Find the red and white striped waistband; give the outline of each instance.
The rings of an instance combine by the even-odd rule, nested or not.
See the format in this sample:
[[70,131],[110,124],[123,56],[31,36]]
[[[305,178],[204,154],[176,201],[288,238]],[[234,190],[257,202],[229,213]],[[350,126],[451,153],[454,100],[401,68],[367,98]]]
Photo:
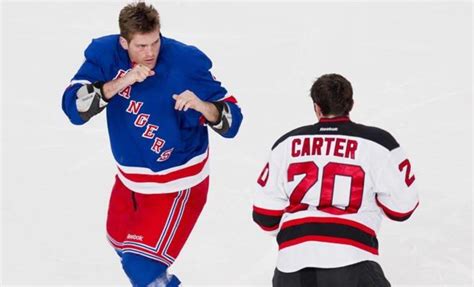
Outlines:
[[184,164],[158,172],[154,172],[147,168],[139,167],[129,167],[121,165],[117,163],[118,171],[119,169],[118,176],[126,187],[138,193],[148,194],[169,193],[190,188],[202,182],[205,178],[209,176],[209,163],[208,159],[209,153],[209,149],[206,152],[193,158]]

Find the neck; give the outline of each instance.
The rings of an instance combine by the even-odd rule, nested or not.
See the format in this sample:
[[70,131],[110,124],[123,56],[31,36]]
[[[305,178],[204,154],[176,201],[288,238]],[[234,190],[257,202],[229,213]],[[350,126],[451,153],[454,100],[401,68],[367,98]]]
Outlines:
[[345,115],[335,115],[329,114],[331,115],[322,115],[321,118],[333,118],[338,117],[342,117]]

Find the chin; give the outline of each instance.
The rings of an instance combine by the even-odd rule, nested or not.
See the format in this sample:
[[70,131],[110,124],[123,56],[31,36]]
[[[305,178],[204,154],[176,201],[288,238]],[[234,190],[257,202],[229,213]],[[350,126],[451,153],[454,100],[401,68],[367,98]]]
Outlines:
[[149,63],[145,63],[147,62],[143,63],[143,65],[144,65],[151,69],[154,69],[156,65],[156,63],[151,63],[153,64]]

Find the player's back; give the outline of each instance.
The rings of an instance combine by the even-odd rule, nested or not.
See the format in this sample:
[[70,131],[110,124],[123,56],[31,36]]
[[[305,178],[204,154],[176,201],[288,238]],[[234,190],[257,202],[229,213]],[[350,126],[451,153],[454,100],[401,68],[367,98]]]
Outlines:
[[[278,270],[285,272],[293,272],[305,267],[319,267],[328,268],[344,266],[366,260],[376,260],[378,253],[377,233],[384,212],[394,220],[404,220],[412,213],[418,202],[416,192],[409,191],[414,178],[410,172],[410,165],[399,145],[389,133],[383,130],[354,123],[347,116],[329,119],[321,119],[319,123],[295,129],[281,137],[273,146],[270,159],[258,181],[259,185],[254,208],[254,220],[267,230],[278,230],[277,239],[279,245]],[[274,224],[279,216],[278,224]]]

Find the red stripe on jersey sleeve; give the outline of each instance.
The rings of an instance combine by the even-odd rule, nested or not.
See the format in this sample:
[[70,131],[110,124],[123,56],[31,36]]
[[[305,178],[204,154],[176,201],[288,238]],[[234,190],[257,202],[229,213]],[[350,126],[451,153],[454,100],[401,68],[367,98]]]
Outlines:
[[284,214],[284,210],[273,210],[261,208],[254,206],[253,207],[253,211],[259,214],[271,216],[281,216]]
[[267,231],[272,231],[277,230],[279,225],[278,224],[270,227],[266,226],[265,226],[258,224],[258,225],[262,230]]
[[228,97],[222,100],[223,102],[227,102],[236,104],[238,103],[236,98],[233,96],[229,96],[231,97]]
[[205,117],[201,115],[199,119],[199,124],[202,125],[206,124],[207,121]]
[[403,221],[408,219],[419,205],[419,201],[412,210],[404,213],[400,212],[397,212],[390,209],[379,201],[377,197],[376,198],[376,202],[379,207],[381,207],[385,214],[391,219],[397,221]]

